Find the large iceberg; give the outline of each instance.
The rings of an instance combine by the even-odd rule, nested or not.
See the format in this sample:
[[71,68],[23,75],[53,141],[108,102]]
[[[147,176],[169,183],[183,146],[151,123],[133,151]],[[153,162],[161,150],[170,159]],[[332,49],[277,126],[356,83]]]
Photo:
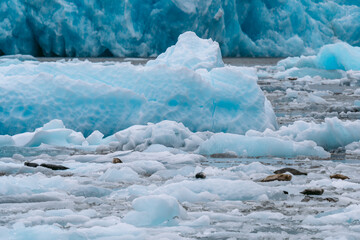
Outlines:
[[[81,132],[86,136],[96,129],[104,134],[109,135],[136,124],[156,123],[166,119],[181,122],[192,131],[202,131],[244,133],[250,129],[262,131],[268,128],[275,129],[277,125],[275,115],[270,104],[257,84],[256,70],[252,68],[225,66],[222,61],[218,43],[201,39],[191,32],[186,32],[179,37],[179,42],[157,58],[146,65],[133,65],[129,63],[93,63],[75,60],[68,62],[63,61],[53,62],[21,61],[17,59],[0,58],[0,134],[13,134],[31,131],[53,119],[61,119],[67,127]],[[91,142],[97,142],[95,133]],[[0,142],[9,140],[6,138],[1,138]]]
[[301,0],[200,0],[193,1],[185,0],[163,0],[145,1],[133,0],[123,1],[111,0],[107,1],[95,0],[51,0],[47,1],[39,0],[14,0],[12,1],[2,1],[0,5],[0,54],[29,54],[40,56],[147,56],[158,55],[171,45],[175,43],[178,36],[185,31],[194,31],[202,38],[211,38],[219,42],[224,56],[286,56],[312,53],[325,44],[332,43],[338,39],[359,47],[360,31],[360,2],[353,0],[319,0],[315,1]]

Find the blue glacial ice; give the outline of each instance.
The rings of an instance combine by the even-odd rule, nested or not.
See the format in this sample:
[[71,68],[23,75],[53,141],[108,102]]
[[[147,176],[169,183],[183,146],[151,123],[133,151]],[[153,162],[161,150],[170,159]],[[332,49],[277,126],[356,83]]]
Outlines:
[[[128,63],[93,63],[75,60],[68,62],[63,61],[53,62],[21,61],[17,59],[0,58],[0,133],[13,135],[18,133],[32,131],[53,119],[61,119],[68,128],[81,132],[86,136],[96,129],[105,135],[110,135],[122,129],[138,124],[156,123],[166,119],[181,122],[192,131],[202,131],[244,133],[250,129],[262,131],[267,128],[276,129],[277,123],[272,107],[257,84],[256,70],[252,68],[225,66],[222,61],[218,43],[201,39],[191,32],[187,32],[179,37],[179,42],[157,58],[146,65],[132,65]],[[64,134],[75,142],[82,141],[83,136],[61,131],[56,134]],[[96,144],[101,134],[95,132],[88,141],[89,144]],[[46,138],[46,131],[35,132],[36,139]],[[53,121],[49,126],[42,128],[64,128]],[[0,142],[9,142],[9,137],[1,137]],[[35,141],[26,145],[38,145]],[[59,139],[65,139],[59,135]],[[24,142],[28,138],[22,138]]]
[[175,221],[175,217],[179,218],[183,218],[186,216],[186,212],[183,208],[179,203],[177,199],[171,196],[163,194],[153,195],[136,198],[132,203],[134,210],[129,212],[124,218],[124,222],[137,226],[142,226],[167,225],[171,225],[171,223]]
[[349,144],[360,140],[359,131],[360,133],[360,120],[352,121],[342,121],[337,118],[326,118],[323,123],[318,123],[301,121],[297,121],[292,124],[288,126],[282,126],[279,130],[275,131],[268,129],[261,133],[256,131],[251,130],[246,133],[246,136],[259,137],[271,137],[280,138],[285,140],[289,140],[302,141],[309,140],[313,141],[318,145],[328,150],[335,149],[340,147],[344,147]]
[[176,42],[177,37],[185,31],[193,31],[203,38],[211,38],[219,42],[224,56],[293,56],[313,53],[322,46],[340,40],[356,46],[360,46],[360,3],[355,0],[319,0],[315,1],[303,0],[211,0],[198,0],[194,1],[182,0],[168,0],[142,1],[138,0],[122,1],[110,0],[105,2],[100,0],[81,0],[77,1],[69,0],[48,1],[36,0],[29,1],[22,0],[2,1],[0,7],[0,54],[28,54],[40,56],[153,56],[161,53]]
[[219,133],[212,136],[212,137],[201,144],[198,151],[201,154],[209,155],[219,153],[235,152],[237,156],[261,157],[264,156],[291,157],[304,156],[317,156],[321,158],[326,158],[330,157],[329,153],[325,151],[322,147],[318,147],[314,141],[304,141],[296,142],[292,140],[284,140],[280,138],[272,137],[264,137],[248,136],[232,134]]
[[274,77],[278,79],[285,79],[289,77],[303,78],[308,76],[311,77],[315,77],[319,76],[323,79],[340,79],[345,78],[349,75],[356,74],[360,69],[360,47],[352,46],[344,42],[337,42],[337,43],[325,45],[320,48],[319,52],[315,55],[310,56],[290,57],[287,58],[278,62],[277,66],[275,67],[276,71]]
[[316,56],[312,56],[290,57],[280,61],[277,65],[279,67],[284,67],[285,69],[294,68],[311,68],[329,70],[342,70],[346,71],[353,70],[360,70],[360,47],[355,47],[343,42],[338,42],[338,43],[326,45],[321,48]]

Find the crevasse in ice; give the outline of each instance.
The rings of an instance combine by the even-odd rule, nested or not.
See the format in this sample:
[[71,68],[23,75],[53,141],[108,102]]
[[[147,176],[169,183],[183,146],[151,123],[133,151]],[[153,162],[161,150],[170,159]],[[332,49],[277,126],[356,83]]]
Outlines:
[[[13,134],[32,131],[53,119],[61,119],[68,128],[81,132],[86,136],[96,129],[103,134],[108,135],[137,124],[156,123],[166,119],[181,122],[192,131],[202,131],[244,133],[250,129],[262,131],[268,128],[275,129],[277,125],[275,115],[270,104],[257,84],[256,70],[252,68],[225,66],[222,61],[218,43],[198,38],[193,32],[186,32],[179,37],[179,42],[157,58],[146,65],[132,65],[128,63],[91,63],[87,61],[53,62],[21,61],[15,58],[0,58],[0,134]],[[88,144],[96,144],[101,133],[94,133],[88,140]],[[59,135],[63,134],[77,142],[82,138],[60,130]],[[36,139],[46,139],[46,132],[36,132]],[[8,144],[9,138],[2,137],[0,141]],[[28,141],[27,145],[38,145]]]
[[360,2],[355,0],[319,0],[315,1],[301,0],[200,0],[193,1],[183,0],[163,0],[147,1],[135,0],[123,1],[111,0],[107,1],[95,0],[51,0],[47,1],[37,0],[28,1],[24,0],[14,0],[12,1],[2,1],[0,7],[0,53],[9,54],[26,54],[52,56],[150,56],[159,54],[175,43],[178,36],[186,31],[194,31],[202,38],[211,38],[219,42],[224,56],[283,56],[307,54],[311,53],[325,44],[332,43],[337,39],[359,47],[360,31]]

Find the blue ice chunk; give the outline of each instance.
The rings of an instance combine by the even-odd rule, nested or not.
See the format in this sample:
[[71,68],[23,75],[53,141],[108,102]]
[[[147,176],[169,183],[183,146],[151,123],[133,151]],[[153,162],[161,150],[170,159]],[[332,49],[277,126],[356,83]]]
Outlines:
[[218,133],[202,143],[199,148],[198,153],[208,155],[219,153],[234,152],[240,156],[256,157],[271,156],[283,157],[312,156],[317,156],[321,158],[326,158],[330,157],[330,154],[320,147],[316,146],[316,143],[312,141],[307,141],[297,142],[290,140],[286,140],[278,138],[262,136],[262,137],[238,135],[232,134]]
[[183,218],[187,215],[185,209],[178,203],[177,199],[171,196],[163,194],[158,195],[153,195],[140,197],[134,200],[132,203],[134,210],[126,214],[124,218],[124,222],[137,226],[147,226],[166,225],[170,225],[174,223],[174,218]]
[[171,67],[186,67],[195,70],[203,68],[210,70],[217,67],[224,67],[220,50],[218,43],[214,42],[210,39],[199,39],[194,32],[185,32],[184,34],[180,35],[177,44],[168,48],[165,53],[160,54],[155,60],[151,60],[145,65],[150,66],[164,64]]
[[[13,134],[31,131],[54,119],[61,119],[65,126],[87,136],[94,130],[98,130],[105,136],[137,124],[157,123],[163,120],[170,120],[181,122],[192,131],[203,131],[243,133],[250,129],[263,130],[267,128],[277,129],[276,118],[271,105],[257,84],[256,69],[227,66],[223,66],[218,44],[210,40],[202,40],[192,33],[186,33],[180,37],[179,43],[172,47],[151,64],[134,66],[129,63],[91,63],[87,61],[55,62],[37,62],[29,61],[0,67],[0,135]],[[54,127],[58,129],[43,129],[35,133],[36,137],[26,146],[37,146],[42,143],[66,145],[76,139],[81,140],[79,136],[72,135],[72,131],[64,129],[58,120],[45,128]],[[102,139],[93,135],[89,140],[89,144],[96,144]],[[61,144],[58,139],[63,139]]]
[[351,70],[360,70],[360,47],[354,47],[344,42],[338,42],[338,43],[326,45],[322,47],[317,55],[315,56],[290,57],[280,61],[277,65],[279,67],[283,67],[286,69],[294,68],[294,67],[303,69],[306,68],[322,69],[329,70],[342,70],[346,71]]
[[315,62],[318,68],[330,70],[339,69],[347,71],[350,70],[360,70],[360,47],[353,47],[346,43],[341,42],[339,43],[327,45],[321,48],[316,58]]
[[319,146],[323,147],[325,150],[329,150],[336,149],[340,147],[344,147],[352,142],[356,142],[360,140],[360,135],[358,134],[360,131],[360,120],[352,121],[342,121],[335,117],[333,118],[325,118],[324,122],[318,124],[313,122],[297,121],[292,124],[288,126],[282,126],[278,131],[267,130],[262,133],[257,133],[251,130],[245,135],[250,136],[259,136],[281,138],[285,140],[289,139],[299,142],[307,140],[313,141]]
[[204,38],[211,38],[219,43],[224,56],[290,56],[313,53],[317,49],[326,44],[332,43],[337,40],[342,40],[356,46],[360,46],[360,2],[355,0],[318,0],[314,1],[304,0],[214,0],[210,1],[206,0],[189,1],[185,0],[155,0],[151,1],[131,0],[126,1],[110,0],[106,1],[96,0],[50,0],[46,1],[38,0],[14,0],[0,2],[0,54],[28,54],[42,56],[150,56],[157,55],[176,42],[177,37],[184,32],[192,31]]

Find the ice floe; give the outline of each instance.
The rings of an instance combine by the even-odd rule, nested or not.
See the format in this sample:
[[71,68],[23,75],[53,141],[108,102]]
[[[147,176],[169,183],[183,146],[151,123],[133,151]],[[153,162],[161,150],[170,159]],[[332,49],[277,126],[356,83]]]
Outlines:
[[97,130],[87,138],[83,137],[82,133],[66,128],[60,120],[54,120],[33,132],[24,133],[11,136],[7,135],[1,136],[1,146],[34,147],[42,147],[53,146],[87,150],[96,152],[120,150],[131,150],[153,152],[169,151],[175,153],[193,152],[208,155],[231,152],[238,156],[251,157],[272,156],[281,157],[316,156],[327,159],[330,155],[324,150],[334,150],[340,147],[344,147],[351,143],[360,141],[360,121],[342,121],[337,118],[327,118],[324,122],[318,124],[313,122],[297,121],[288,126],[282,126],[278,131],[268,129],[262,132],[250,129],[245,135],[224,133],[200,132],[192,132],[181,123],[170,121],[163,121],[156,124],[136,125],[104,138],[102,133]]

